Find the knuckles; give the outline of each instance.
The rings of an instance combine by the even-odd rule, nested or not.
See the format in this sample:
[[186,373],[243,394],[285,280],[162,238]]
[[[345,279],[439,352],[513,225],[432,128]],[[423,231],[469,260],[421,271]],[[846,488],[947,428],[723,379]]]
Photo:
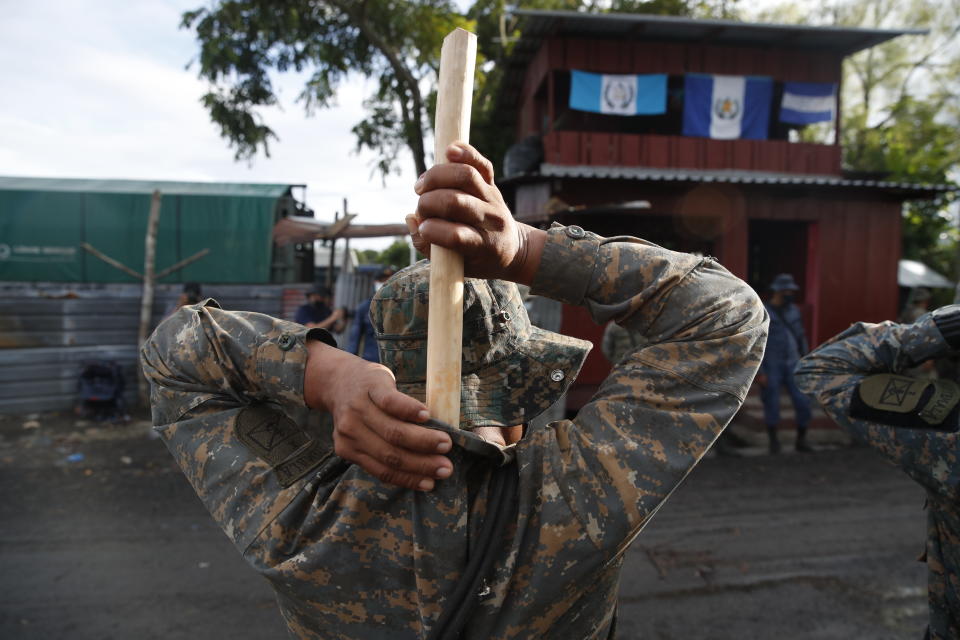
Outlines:
[[384,464],[393,469],[398,469],[402,467],[402,459],[400,455],[395,451],[389,451],[383,456],[382,460]]

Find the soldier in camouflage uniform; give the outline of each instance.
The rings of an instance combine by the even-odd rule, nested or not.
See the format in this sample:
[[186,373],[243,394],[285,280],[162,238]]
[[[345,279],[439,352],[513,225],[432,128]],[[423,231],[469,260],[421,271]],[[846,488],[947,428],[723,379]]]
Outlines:
[[855,439],[874,448],[925,488],[927,494],[928,530],[925,559],[928,566],[929,624],[927,639],[960,639],[960,470],[957,435],[960,388],[955,380],[906,377],[901,374],[925,361],[960,349],[960,305],[951,305],[924,316],[912,324],[856,324],[803,358],[797,367],[796,380],[801,389],[820,402],[834,420],[852,434]]
[[[459,426],[428,421],[422,431],[450,438],[448,477],[427,492],[387,484],[369,456],[344,459],[331,445],[330,426],[313,425],[309,417],[333,414],[333,440],[346,413],[341,397],[365,382],[348,370],[355,357],[328,346],[325,334],[254,313],[226,312],[210,302],[185,309],[160,327],[141,352],[145,371],[152,384],[155,426],[206,506],[250,565],[273,584],[285,620],[294,638],[411,639],[433,638],[601,639],[613,637],[619,575],[626,548],[704,454],[739,408],[760,363],[768,322],[762,305],[751,289],[711,259],[669,251],[638,239],[607,240],[575,226],[538,230],[515,223],[494,185],[491,165],[469,146],[450,147],[450,164],[436,166],[419,179],[415,242],[445,246],[464,254],[466,275],[502,280],[467,280],[465,291],[462,412]],[[566,391],[586,355],[588,343],[531,327],[514,282],[532,285],[532,293],[587,307],[599,323],[614,319],[646,338],[647,344],[624,358],[573,420],[562,420],[509,437]],[[383,361],[393,368],[399,389],[416,396],[423,392],[428,292],[426,262],[399,272],[377,293],[371,311]],[[379,402],[379,420],[421,420],[418,400]],[[404,468],[399,458],[388,466]]]

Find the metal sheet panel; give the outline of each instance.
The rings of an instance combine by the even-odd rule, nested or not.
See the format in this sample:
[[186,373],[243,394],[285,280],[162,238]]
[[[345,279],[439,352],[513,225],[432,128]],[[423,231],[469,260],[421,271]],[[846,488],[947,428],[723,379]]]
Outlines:
[[[123,284],[64,285],[59,283],[0,283],[0,413],[11,413],[70,409],[75,401],[76,379],[84,362],[93,359],[115,360],[123,367],[131,395],[135,393],[137,365],[137,329],[139,321],[140,286]],[[204,287],[204,294],[215,298],[226,309],[255,311],[280,317],[286,287],[279,285],[215,285]],[[157,325],[173,307],[181,291],[181,285],[159,285],[155,298],[153,324]]]

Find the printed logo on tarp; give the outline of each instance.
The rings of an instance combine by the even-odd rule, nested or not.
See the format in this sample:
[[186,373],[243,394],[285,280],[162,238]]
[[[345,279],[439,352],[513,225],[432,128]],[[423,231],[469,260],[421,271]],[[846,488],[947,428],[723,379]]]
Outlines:
[[5,261],[38,262],[56,262],[71,261],[76,259],[77,247],[63,246],[23,245],[9,245],[0,243],[0,260]]

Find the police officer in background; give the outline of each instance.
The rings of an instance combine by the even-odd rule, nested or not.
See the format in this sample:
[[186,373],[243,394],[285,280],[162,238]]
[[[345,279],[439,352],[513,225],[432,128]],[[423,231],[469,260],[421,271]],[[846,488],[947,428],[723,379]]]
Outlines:
[[927,538],[924,559],[928,567],[929,626],[925,638],[940,640],[960,638],[960,449],[958,435],[960,389],[956,379],[903,376],[929,359],[955,354],[960,347],[960,304],[938,309],[911,324],[855,324],[802,359],[796,373],[798,387],[819,401],[828,414],[860,443],[869,445],[925,488],[927,496]]
[[809,350],[799,308],[794,303],[795,295],[799,288],[790,274],[783,273],[776,276],[769,286],[770,295],[765,304],[770,320],[768,340],[757,382],[760,387],[764,411],[764,417],[769,439],[769,450],[771,454],[779,454],[781,447],[778,436],[778,428],[780,420],[780,395],[783,388],[787,390],[794,406],[797,429],[795,447],[798,452],[808,452],[813,451],[805,439],[811,416],[809,401],[798,389],[794,381],[794,369],[801,356]]

